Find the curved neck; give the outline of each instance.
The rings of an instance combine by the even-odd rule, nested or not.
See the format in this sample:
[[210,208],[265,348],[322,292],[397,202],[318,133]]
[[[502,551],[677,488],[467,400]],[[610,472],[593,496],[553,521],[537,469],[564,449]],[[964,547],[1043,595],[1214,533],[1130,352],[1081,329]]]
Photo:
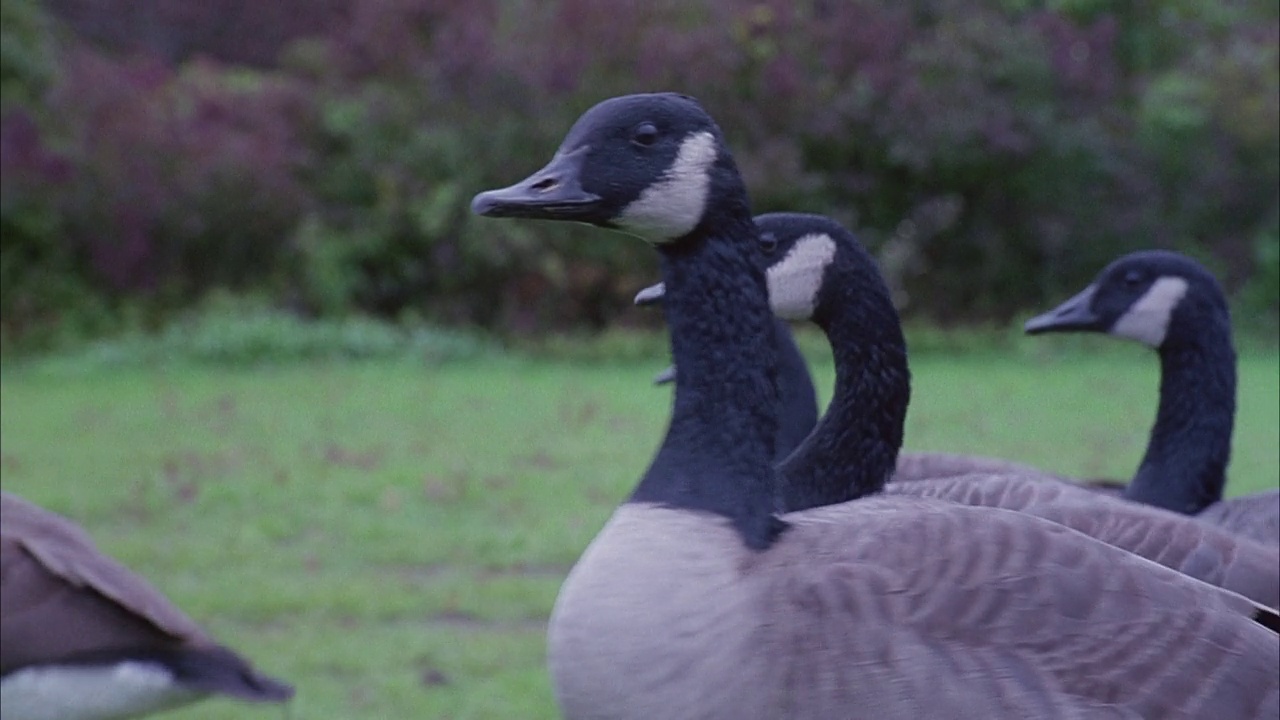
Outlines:
[[1160,350],[1162,372],[1158,413],[1142,463],[1125,493],[1128,498],[1181,513],[1194,514],[1221,499],[1229,460],[1236,401],[1236,359],[1229,331],[1201,332],[1195,342]]
[[775,320],[775,329],[777,341],[777,379],[779,398],[778,425],[774,451],[775,462],[780,462],[790,455],[813,430],[818,420],[818,409],[816,393],[807,364],[791,333],[790,327],[784,320]]
[[673,411],[666,437],[630,500],[707,511],[730,519],[748,547],[764,549],[776,538],[784,526],[775,516],[772,457],[776,427],[775,336],[764,277],[736,238],[751,237],[755,227],[750,225],[712,237],[691,237],[662,248],[662,273],[666,290],[664,303],[677,372]]
[[902,442],[910,385],[905,345],[896,313],[890,308],[878,315],[850,303],[841,303],[831,317],[816,320],[824,329],[832,346],[836,372],[835,388],[828,409],[811,435],[779,467],[781,501],[787,512],[843,502],[881,491],[893,472]]

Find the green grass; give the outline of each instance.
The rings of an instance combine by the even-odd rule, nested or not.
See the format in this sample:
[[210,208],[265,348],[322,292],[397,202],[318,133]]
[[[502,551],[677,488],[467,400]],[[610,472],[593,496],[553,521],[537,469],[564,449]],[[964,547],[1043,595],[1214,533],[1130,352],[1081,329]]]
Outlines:
[[[404,359],[248,368],[187,365],[87,369],[29,363],[0,375],[0,445],[4,487],[83,522],[103,548],[146,575],[222,640],[299,686],[292,719],[555,717],[543,656],[543,628],[562,576],[642,470],[664,431],[670,391],[648,385],[661,361],[603,364],[486,358],[432,367]],[[1148,352],[1114,345],[1052,354],[1056,346],[1042,342],[1039,351],[957,356],[927,354],[913,361],[914,399],[908,425],[908,448],[996,454],[1068,473],[1125,477],[1138,462],[1156,403],[1158,368]],[[1272,348],[1242,357],[1240,402],[1230,491],[1238,494],[1279,484],[1280,355]],[[172,714],[174,720],[281,716],[277,711],[212,700]],[[830,367],[817,365],[819,386],[830,387]]]

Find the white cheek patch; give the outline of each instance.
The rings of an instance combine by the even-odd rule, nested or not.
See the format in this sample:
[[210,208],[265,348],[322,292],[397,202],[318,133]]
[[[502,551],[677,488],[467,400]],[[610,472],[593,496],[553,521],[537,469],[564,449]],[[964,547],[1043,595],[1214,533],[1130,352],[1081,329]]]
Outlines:
[[1179,277],[1168,276],[1157,279],[1142,297],[1130,307],[1128,311],[1117,320],[1109,331],[1110,334],[1135,340],[1157,349],[1164,341],[1173,310],[1189,290],[1187,280]]
[[771,307],[778,317],[793,320],[809,319],[813,313],[826,268],[834,258],[836,247],[835,241],[826,233],[813,233],[800,238],[783,259],[769,268],[767,272],[767,283]]
[[173,674],[159,664],[146,662],[125,662],[106,666],[33,666],[8,674],[0,685],[0,717],[36,720],[66,720],[70,718],[114,718],[133,717],[175,707],[198,699],[203,694],[182,687],[174,682]]
[[717,156],[717,144],[713,135],[707,131],[688,136],[683,142],[673,163],[658,181],[644,190],[640,197],[627,206],[614,222],[624,229],[653,242],[669,241],[687,234],[697,226],[703,216],[710,183],[709,171]]

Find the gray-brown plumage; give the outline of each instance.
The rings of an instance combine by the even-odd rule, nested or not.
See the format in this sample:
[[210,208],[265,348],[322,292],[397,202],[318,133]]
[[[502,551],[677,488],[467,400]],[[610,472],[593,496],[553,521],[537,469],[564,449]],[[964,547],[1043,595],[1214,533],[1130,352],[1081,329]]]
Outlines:
[[904,452],[899,455],[892,481],[901,482],[930,479],[938,479],[962,475],[981,474],[1009,474],[1058,479],[1065,479],[1030,465],[994,457],[937,452]]
[[1249,619],[1257,612],[1248,602],[1031,515],[919,499],[873,498],[783,516],[790,529],[764,554],[747,549],[729,523],[676,509],[631,503],[621,507],[576,565],[557,602],[549,637],[549,655],[565,715],[572,718],[1036,718],[1273,718],[1280,709],[1276,673],[1280,668],[1280,644],[1274,634]]
[[1200,520],[1238,535],[1274,545],[1280,545],[1280,512],[1276,512],[1280,505],[1280,488],[1227,499],[1212,504],[1199,513],[1195,517]]
[[1206,582],[1239,593],[1269,607],[1280,608],[1280,550],[1178,514],[1100,494],[1070,483],[1022,476],[976,474],[887,484],[885,494],[934,498],[970,505],[1002,508],[1039,516]]
[[[679,370],[671,422],[662,445],[637,486],[582,555],[563,585],[548,627],[548,658],[557,698],[567,718],[682,718],[751,720],[781,718],[1009,718],[1262,719],[1280,714],[1280,652],[1275,615],[1239,595],[1204,583],[1034,515],[919,498],[884,496],[776,515],[778,481],[822,479],[824,468],[803,464],[854,430],[841,420],[871,420],[857,433],[876,456],[888,460],[862,490],[877,491],[891,471],[905,415],[905,346],[890,332],[877,348],[855,347],[859,330],[840,302],[864,290],[857,283],[796,283],[812,269],[839,274],[855,263],[825,231],[803,234],[807,241],[773,274],[756,265],[770,245],[752,223],[745,189],[715,124],[690,97],[662,94],[619,97],[591,108],[574,126],[549,164],[519,184],[477,195],[471,207],[480,215],[583,221],[641,235],[660,249],[673,358]],[[777,405],[772,374],[775,348],[769,301],[776,297],[796,315],[814,313],[837,353],[837,386],[858,396],[885,398],[880,407],[837,406],[775,474],[772,462]],[[871,354],[863,365],[840,362],[862,350]]]
[[84,530],[62,517],[3,491],[0,495],[0,658],[4,719],[58,717],[66,719],[131,717],[185,703],[215,692],[249,701],[285,701],[294,693],[290,686],[256,671],[244,658],[218,644],[191,619],[142,578],[98,550]]

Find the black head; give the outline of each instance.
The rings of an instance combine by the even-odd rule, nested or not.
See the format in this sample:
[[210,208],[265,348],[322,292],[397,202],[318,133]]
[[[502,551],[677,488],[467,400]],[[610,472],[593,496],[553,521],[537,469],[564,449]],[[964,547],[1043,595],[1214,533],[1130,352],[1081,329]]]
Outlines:
[[[778,317],[794,320],[811,320],[825,327],[833,310],[857,308],[859,313],[868,312],[867,321],[895,327],[899,325],[888,289],[873,258],[850,231],[832,219],[819,215],[795,213],[773,213],[757,216],[756,222],[761,234],[762,255],[767,279],[771,306]],[[886,313],[893,318],[879,316]]]
[[1104,268],[1092,284],[1054,309],[1027,321],[1025,331],[1029,334],[1056,332],[1097,332],[1132,339],[1157,349],[1185,341],[1196,341],[1195,334],[1206,330],[1205,322],[1230,325],[1229,312],[1222,288],[1213,276],[1199,263],[1186,256],[1168,251],[1140,251],[1121,257]]
[[549,165],[511,187],[479,193],[472,201],[472,211],[483,216],[575,221],[628,232],[659,245],[692,233],[714,209],[717,202],[741,202],[747,212],[741,182],[716,124],[694,98],[671,93],[628,95],[603,101],[584,113],[570,130]]

